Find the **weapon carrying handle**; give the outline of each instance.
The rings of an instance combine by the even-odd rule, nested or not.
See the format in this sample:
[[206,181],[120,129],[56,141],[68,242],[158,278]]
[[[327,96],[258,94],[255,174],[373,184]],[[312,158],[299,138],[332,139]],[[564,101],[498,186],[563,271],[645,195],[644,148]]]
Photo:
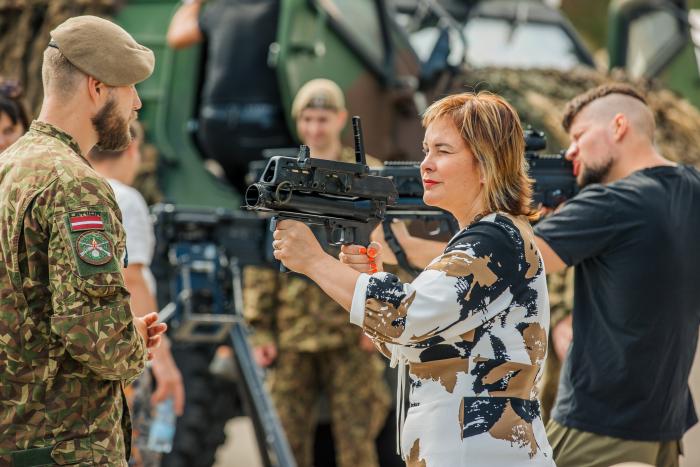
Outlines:
[[356,163],[366,165],[366,160],[363,139],[362,129],[361,124],[361,120],[359,116],[353,116],[352,119],[353,130],[355,150]]

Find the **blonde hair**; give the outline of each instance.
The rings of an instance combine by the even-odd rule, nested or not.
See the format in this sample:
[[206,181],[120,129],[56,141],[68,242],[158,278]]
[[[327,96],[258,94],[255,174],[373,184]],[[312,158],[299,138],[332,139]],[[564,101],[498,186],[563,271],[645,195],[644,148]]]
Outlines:
[[425,128],[438,119],[447,118],[452,121],[462,137],[466,146],[478,160],[484,185],[483,194],[484,208],[486,212],[504,212],[516,216],[524,215],[536,220],[537,214],[531,207],[532,189],[532,181],[527,174],[527,163],[524,156],[525,145],[523,131],[517,111],[504,99],[493,93],[482,91],[477,93],[468,92],[445,97],[432,104],[424,113],[422,123]]
[[331,80],[319,78],[310,81],[306,83],[300,88],[295,97],[292,104],[291,113],[293,118],[297,119],[300,115],[302,111],[308,108],[320,108],[334,111],[345,110],[345,101],[343,92],[339,86]]

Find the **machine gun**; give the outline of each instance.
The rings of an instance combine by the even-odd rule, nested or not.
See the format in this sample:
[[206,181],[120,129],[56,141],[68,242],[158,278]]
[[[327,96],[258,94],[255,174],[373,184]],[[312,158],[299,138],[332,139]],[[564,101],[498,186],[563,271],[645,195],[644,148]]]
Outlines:
[[399,196],[394,203],[387,207],[383,228],[385,240],[396,257],[400,267],[414,275],[420,273],[419,269],[410,264],[403,249],[391,230],[390,224],[394,219],[418,221],[422,225],[426,227],[424,236],[438,240],[446,240],[459,230],[458,224],[453,215],[439,208],[426,205],[423,201],[423,186],[418,162],[412,161],[386,161],[383,168],[373,169],[369,173],[391,179],[395,186]]
[[539,152],[546,148],[546,137],[542,131],[527,129],[524,134],[526,143],[525,150],[525,157],[529,166],[529,176],[534,179],[533,196],[533,202],[536,206],[540,204],[545,207],[555,208],[578,192],[578,187],[573,171],[573,166],[571,162],[566,160],[564,156],[564,151],[554,154],[543,154]]
[[266,238],[268,221],[250,213],[222,209],[186,208],[165,204],[152,208],[157,240],[156,252],[152,269],[160,281],[159,302],[169,302],[161,311],[161,320],[169,322],[171,336],[175,343],[226,343],[229,338],[233,349],[236,372],[240,377],[237,386],[254,426],[261,457],[266,466],[296,466],[273,404],[263,386],[260,369],[254,362],[247,338],[248,331],[243,320],[242,287],[242,266],[266,264],[265,246],[272,241]]
[[[398,198],[395,203],[387,207],[386,221],[397,219],[414,219],[437,222],[437,228],[429,232],[429,236],[436,236],[446,232],[452,235],[459,230],[457,222],[451,214],[438,208],[428,206],[422,201],[424,191],[418,162],[409,161],[386,161],[383,168],[370,170],[373,174],[390,178],[397,188]],[[529,129],[524,132],[525,143],[525,157],[529,166],[529,176],[534,179],[533,202],[536,206],[541,203],[544,207],[554,208],[577,193],[578,189],[574,175],[572,164],[564,158],[564,152],[553,154],[540,154],[546,147],[546,138],[543,132]],[[388,222],[383,223],[385,238],[402,268],[415,274],[421,272],[409,263],[401,246],[395,238]]]
[[359,117],[353,117],[356,163],[350,163],[311,158],[308,147],[302,145],[297,157],[273,156],[269,161],[258,182],[249,186],[245,194],[247,209],[274,214],[272,229],[278,220],[289,219],[297,220],[312,226],[324,226],[328,242],[334,245],[349,244],[368,244],[371,231],[383,220],[388,205],[393,203],[398,195],[390,179],[370,174],[366,163]]

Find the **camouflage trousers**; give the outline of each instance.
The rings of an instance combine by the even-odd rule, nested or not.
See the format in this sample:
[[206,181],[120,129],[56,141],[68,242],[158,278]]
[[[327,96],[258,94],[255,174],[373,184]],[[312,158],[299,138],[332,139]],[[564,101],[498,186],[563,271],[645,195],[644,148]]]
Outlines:
[[356,346],[317,352],[298,352],[281,350],[268,379],[270,391],[291,448],[299,467],[310,467],[313,463],[313,443],[318,417],[318,402],[322,393],[328,397],[332,430],[338,467],[370,467],[378,465],[375,440],[385,421],[390,403],[390,395],[383,377],[384,366],[378,353],[368,353]]
[[140,467],[156,467],[160,466],[161,454],[147,449],[148,438],[152,416],[152,405],[150,401],[153,385],[153,380],[150,369],[146,369],[140,377],[126,389],[127,404],[130,410],[132,421],[133,430],[132,435],[132,446],[129,466]]

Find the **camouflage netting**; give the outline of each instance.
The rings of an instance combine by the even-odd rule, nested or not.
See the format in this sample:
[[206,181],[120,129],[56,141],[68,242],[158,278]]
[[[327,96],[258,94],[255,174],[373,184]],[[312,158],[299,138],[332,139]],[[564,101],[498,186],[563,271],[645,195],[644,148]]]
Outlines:
[[[469,70],[463,85],[458,87],[455,82],[450,86],[452,90],[463,89],[489,90],[502,95],[517,108],[523,121],[535,128],[544,130],[548,138],[548,152],[556,152],[568,145],[568,139],[560,124],[564,106],[569,99],[595,86],[612,80],[627,81],[621,74],[615,73],[611,75],[590,69],[580,69],[564,72],[549,70],[521,70],[486,68],[488,69]],[[688,102],[669,90],[664,89],[655,83],[638,83],[632,83],[645,92],[650,106],[655,113],[657,122],[657,143],[662,155],[674,161],[692,164],[700,167],[700,111]]]
[[42,99],[41,67],[42,55],[48,43],[51,30],[70,17],[85,14],[107,17],[111,16],[124,4],[122,0],[0,0],[0,77],[19,80],[25,91],[24,96],[32,117],[38,113]]

